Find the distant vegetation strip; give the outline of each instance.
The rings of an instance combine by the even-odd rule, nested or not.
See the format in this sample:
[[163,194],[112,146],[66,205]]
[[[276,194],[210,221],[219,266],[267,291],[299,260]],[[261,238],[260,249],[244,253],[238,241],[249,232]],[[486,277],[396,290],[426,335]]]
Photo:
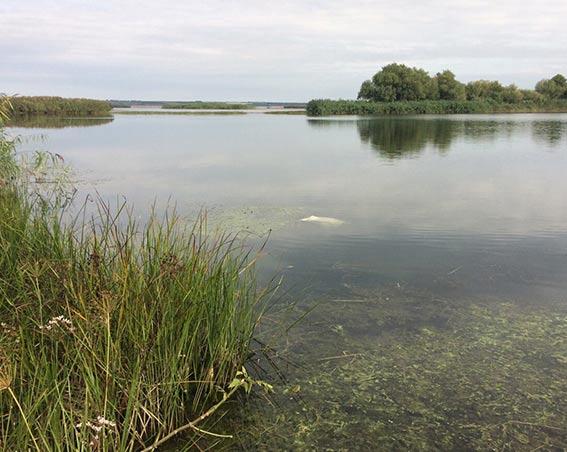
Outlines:
[[165,109],[205,109],[228,110],[233,110],[250,109],[255,107],[251,104],[245,103],[238,103],[216,102],[194,101],[193,102],[175,103],[169,104],[165,104],[160,108]]
[[174,111],[156,110],[134,110],[116,111],[111,112],[115,115],[242,115],[246,114],[246,112],[235,110],[213,111],[202,110],[198,111],[186,111],[178,110]]
[[541,112],[567,112],[567,100],[559,100],[538,102],[526,101],[519,103],[500,103],[490,100],[478,101],[457,101],[439,100],[376,102],[361,100],[341,100],[317,99],[309,102],[307,106],[307,116],[349,115],[400,115],[423,114],[463,114],[486,113],[518,113]]
[[563,75],[558,74],[549,79],[540,80],[533,90],[519,88],[513,84],[505,86],[498,81],[490,80],[476,80],[465,84],[457,80],[454,74],[449,69],[432,76],[424,70],[395,63],[383,67],[370,79],[363,82],[358,92],[357,101],[347,100],[315,100],[308,103],[306,112],[312,116],[339,114],[418,114],[459,113],[536,112],[548,112],[567,111],[567,80]]
[[67,98],[48,96],[23,96],[11,98],[12,109],[11,116],[31,116],[35,115],[56,116],[100,116],[109,115],[112,107],[109,101],[81,98]]
[[[162,107],[168,108],[169,105],[188,104],[193,102],[210,103],[213,101],[187,101],[183,100],[171,101],[153,100],[155,101],[139,100],[123,100],[111,99],[109,101],[113,108],[149,107],[163,108]],[[306,103],[302,102],[267,101],[241,101],[237,102],[225,101],[222,102],[218,101],[214,101],[216,103],[231,104],[245,104],[250,108],[258,107],[263,108],[279,107],[288,108],[305,108]]]
[[266,111],[265,114],[274,115],[305,115],[306,111],[305,109],[294,109],[294,110],[287,108],[282,109],[284,110],[278,110]]

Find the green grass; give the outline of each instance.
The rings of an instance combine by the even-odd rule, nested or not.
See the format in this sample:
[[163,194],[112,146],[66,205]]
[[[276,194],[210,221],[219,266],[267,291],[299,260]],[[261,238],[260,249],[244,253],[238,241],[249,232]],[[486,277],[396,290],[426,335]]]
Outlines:
[[379,102],[375,102],[360,100],[340,100],[318,99],[309,101],[306,110],[308,116],[351,115],[397,115],[420,114],[460,114],[483,113],[518,113],[541,112],[567,112],[567,101],[526,102],[516,103],[497,103],[493,101],[451,101],[435,100],[413,101]]
[[141,450],[184,431],[216,438],[199,430],[220,406],[241,387],[248,390],[255,381],[240,372],[250,355],[249,345],[262,312],[263,300],[268,292],[257,289],[254,276],[254,256],[233,235],[207,233],[205,216],[186,227],[172,211],[161,217],[154,213],[141,225],[123,205],[114,210],[101,201],[95,202],[94,215],[86,214],[86,206],[73,215],[69,212],[68,170],[58,157],[42,154],[24,158],[15,154],[15,143],[0,136],[0,356],[0,450]]

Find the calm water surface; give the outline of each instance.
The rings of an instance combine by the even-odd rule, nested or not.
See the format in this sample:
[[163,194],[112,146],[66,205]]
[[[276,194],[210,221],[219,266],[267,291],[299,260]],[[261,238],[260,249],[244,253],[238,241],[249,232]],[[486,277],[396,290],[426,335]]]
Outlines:
[[[311,119],[301,116],[242,115],[224,116],[116,116],[114,120],[81,121],[74,127],[56,128],[57,124],[28,124],[26,128],[11,128],[11,133],[29,137],[43,135],[45,139],[24,139],[23,150],[43,148],[63,155],[88,182],[83,190],[95,189],[110,200],[121,194],[141,210],[156,200],[164,205],[171,196],[180,211],[188,213],[205,205],[226,224],[262,235],[273,229],[261,271],[265,278],[277,272],[283,274],[286,297],[296,300],[298,316],[318,306],[285,342],[286,357],[313,364],[308,370],[289,369],[288,389],[278,408],[261,412],[261,419],[269,424],[241,443],[304,448],[372,449],[377,448],[459,448],[463,445],[518,445],[521,439],[502,440],[502,430],[467,430],[469,414],[446,413],[447,407],[473,404],[444,395],[426,403],[417,391],[403,407],[420,400],[427,409],[446,398],[434,414],[424,411],[416,418],[406,412],[381,412],[401,375],[378,377],[367,369],[390,364],[376,348],[418,344],[415,334],[431,331],[461,352],[464,346],[458,332],[480,319],[453,309],[457,306],[499,307],[482,321],[498,317],[509,324],[539,315],[564,316],[567,299],[567,114],[538,114],[384,118],[339,118]],[[456,376],[436,368],[418,373],[432,375],[426,393],[448,381],[469,381],[469,374]],[[526,447],[561,443],[563,437],[549,439],[544,432],[519,432],[529,438]],[[333,226],[298,221],[311,215],[334,217],[345,223]],[[516,384],[542,385],[546,376],[536,374]],[[558,404],[545,412],[565,412],[567,400],[562,392]],[[481,422],[510,422],[508,411],[497,419],[483,414]],[[354,391],[352,380],[374,382]],[[321,373],[334,374],[333,381],[315,381]],[[464,357],[459,367],[476,365]],[[506,404],[520,392],[502,396]],[[408,347],[406,364],[415,358]],[[372,317],[378,312],[387,312],[386,318]],[[520,372],[536,372],[538,365]],[[563,348],[548,353],[567,353]]]

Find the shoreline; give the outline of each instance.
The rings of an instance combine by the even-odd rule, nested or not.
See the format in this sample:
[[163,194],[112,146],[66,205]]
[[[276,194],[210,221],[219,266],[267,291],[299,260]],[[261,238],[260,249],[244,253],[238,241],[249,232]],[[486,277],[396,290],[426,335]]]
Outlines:
[[345,115],[374,116],[436,115],[457,114],[504,114],[527,113],[567,113],[567,101],[551,101],[543,103],[522,103],[516,104],[485,101],[408,101],[382,102],[372,102],[360,100],[342,100],[316,99],[309,102],[306,109],[307,116],[311,117]]

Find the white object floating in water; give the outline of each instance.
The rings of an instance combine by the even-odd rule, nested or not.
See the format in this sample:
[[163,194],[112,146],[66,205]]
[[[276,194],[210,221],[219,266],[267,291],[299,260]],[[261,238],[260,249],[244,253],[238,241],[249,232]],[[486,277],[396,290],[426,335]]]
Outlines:
[[307,217],[300,220],[300,221],[305,222],[320,223],[318,224],[331,225],[336,226],[344,224],[344,221],[341,220],[336,218],[328,217],[321,217],[312,215],[312,216]]

